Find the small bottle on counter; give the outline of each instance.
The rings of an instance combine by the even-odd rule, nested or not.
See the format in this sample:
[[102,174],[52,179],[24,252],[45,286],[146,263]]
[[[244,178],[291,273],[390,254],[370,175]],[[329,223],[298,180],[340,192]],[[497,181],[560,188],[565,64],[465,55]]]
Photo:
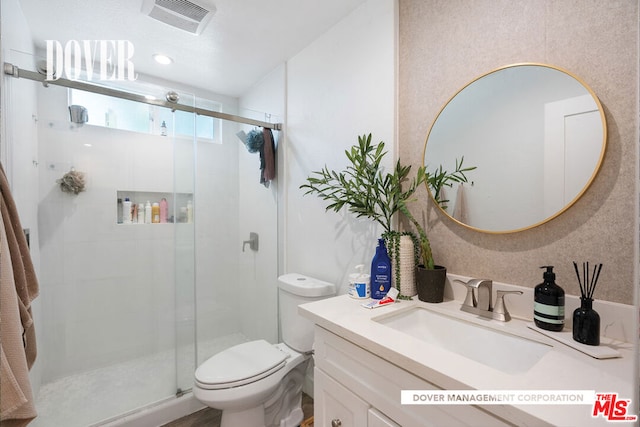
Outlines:
[[555,274],[553,271],[553,266],[543,266],[546,270],[543,275],[544,282],[535,287],[534,292],[534,321],[537,327],[545,330],[557,332],[562,331],[564,326],[565,310],[565,299],[564,290],[555,283]]
[[371,299],[381,299],[385,297],[391,286],[391,262],[386,248],[384,239],[380,238],[372,261],[370,278],[371,284]]
[[353,298],[358,299],[367,299],[371,296],[370,287],[370,275],[365,273],[364,272],[364,265],[360,264],[355,267],[357,272],[349,275],[349,282],[348,295]]

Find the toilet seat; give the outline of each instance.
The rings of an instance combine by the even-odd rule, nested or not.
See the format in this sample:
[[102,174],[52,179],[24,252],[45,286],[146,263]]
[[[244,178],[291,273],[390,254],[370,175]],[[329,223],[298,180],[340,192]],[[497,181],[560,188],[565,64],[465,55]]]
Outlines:
[[198,368],[195,373],[196,384],[203,389],[214,390],[232,388],[252,383],[273,374],[285,366],[288,355],[277,347],[264,340],[257,340],[240,344],[229,348],[211,357]]

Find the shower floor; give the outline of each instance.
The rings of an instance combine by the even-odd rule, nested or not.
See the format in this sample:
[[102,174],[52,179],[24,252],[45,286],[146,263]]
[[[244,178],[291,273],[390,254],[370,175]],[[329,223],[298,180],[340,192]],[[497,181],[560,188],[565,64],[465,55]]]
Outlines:
[[[117,416],[171,397],[176,394],[176,381],[175,376],[176,368],[175,351],[168,350],[99,369],[66,377],[43,385],[35,398],[38,416],[29,427],[50,427],[54,426],[81,427],[100,425],[101,421],[110,420]],[[231,346],[247,341],[246,336],[237,333],[199,344],[199,354],[211,355]],[[185,349],[180,359],[184,364],[178,371],[186,372],[194,361],[193,348]]]

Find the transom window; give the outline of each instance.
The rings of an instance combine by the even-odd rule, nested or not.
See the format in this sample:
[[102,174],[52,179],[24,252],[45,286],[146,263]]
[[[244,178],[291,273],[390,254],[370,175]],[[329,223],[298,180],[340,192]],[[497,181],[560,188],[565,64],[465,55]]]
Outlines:
[[[220,119],[177,110],[174,112],[167,108],[75,89],[69,89],[69,105],[80,105],[86,108],[88,112],[88,120],[86,124],[136,132],[182,137],[191,137],[195,136],[200,140],[206,140],[220,143]],[[220,104],[210,103],[218,110],[220,109]]]

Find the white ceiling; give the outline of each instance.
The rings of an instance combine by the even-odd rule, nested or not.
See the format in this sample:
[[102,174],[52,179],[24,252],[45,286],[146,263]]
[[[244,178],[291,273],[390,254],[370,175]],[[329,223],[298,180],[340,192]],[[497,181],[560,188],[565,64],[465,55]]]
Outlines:
[[[205,0],[213,3],[217,11],[201,35],[195,35],[152,19],[141,12],[143,0],[19,0],[37,47],[44,49],[46,39],[60,41],[63,45],[69,40],[130,40],[134,45],[135,53],[132,59],[136,72],[190,85],[224,95],[238,97],[280,64],[292,57],[366,0]],[[175,62],[167,66],[159,66],[151,59],[153,53],[163,53],[173,58]]]

